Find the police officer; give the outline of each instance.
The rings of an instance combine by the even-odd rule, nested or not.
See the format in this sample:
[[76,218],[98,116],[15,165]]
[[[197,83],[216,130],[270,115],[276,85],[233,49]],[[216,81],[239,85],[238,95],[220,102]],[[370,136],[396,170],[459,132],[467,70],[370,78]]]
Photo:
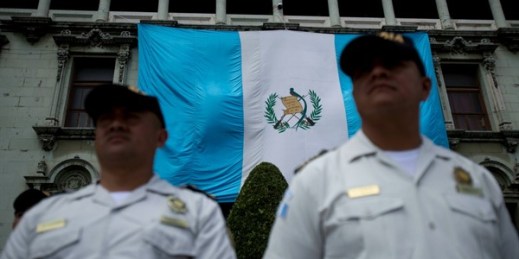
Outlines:
[[500,189],[492,175],[484,168],[457,154],[434,144],[419,132],[419,104],[427,98],[431,87],[430,79],[426,77],[424,66],[409,38],[396,34],[384,33],[379,35],[367,35],[356,38],[342,52],[340,60],[341,69],[353,79],[353,94],[362,122],[361,130],[345,144],[310,163],[293,180],[279,209],[264,258],[295,259],[326,258],[396,258],[431,259],[443,258],[456,259],[476,258],[483,259],[502,259],[519,258],[519,241],[506,209]]
[[73,193],[60,195],[46,199],[26,214],[10,237],[0,259],[29,258],[213,258],[236,258],[226,232],[225,222],[217,204],[205,195],[185,189],[175,187],[155,176],[152,170],[155,151],[165,143],[167,135],[163,116],[156,97],[144,95],[135,88],[111,84],[97,87],[87,95],[84,107],[95,123],[95,147],[100,166],[101,176],[100,181]]

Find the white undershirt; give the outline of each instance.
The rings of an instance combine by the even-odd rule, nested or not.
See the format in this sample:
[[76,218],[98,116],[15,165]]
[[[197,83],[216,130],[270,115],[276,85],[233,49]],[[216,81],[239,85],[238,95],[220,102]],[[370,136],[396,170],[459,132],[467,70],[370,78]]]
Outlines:
[[415,175],[418,157],[420,148],[416,148],[416,149],[401,151],[383,151],[383,153],[389,157],[399,165],[408,175],[413,176]]
[[115,203],[119,205],[120,204],[131,194],[131,191],[122,191],[118,192],[110,192],[110,194],[112,198],[115,202]]

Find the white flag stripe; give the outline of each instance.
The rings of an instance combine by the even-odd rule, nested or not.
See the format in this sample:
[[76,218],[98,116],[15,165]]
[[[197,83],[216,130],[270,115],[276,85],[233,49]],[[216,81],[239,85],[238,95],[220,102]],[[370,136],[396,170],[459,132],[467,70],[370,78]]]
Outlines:
[[[277,166],[289,182],[293,175],[294,169],[324,149],[330,149],[346,141],[348,136],[345,109],[338,77],[337,59],[334,43],[334,35],[286,31],[271,31],[267,32],[240,32],[242,55],[242,62],[245,130],[244,137],[244,154],[242,183],[246,178],[248,172],[257,164],[263,161],[271,162]],[[315,125],[307,129],[288,129],[280,134],[264,117],[266,106],[265,102],[271,94],[276,93],[279,97],[290,96],[290,88],[306,98],[307,117],[314,108],[308,93],[312,89],[321,100],[322,110],[320,119],[315,121]],[[278,119],[282,117],[284,106],[278,97],[274,110]],[[289,119],[294,115],[289,115],[283,118],[293,125],[301,114],[296,114],[295,118]],[[252,126],[259,121],[263,121],[262,125]]]

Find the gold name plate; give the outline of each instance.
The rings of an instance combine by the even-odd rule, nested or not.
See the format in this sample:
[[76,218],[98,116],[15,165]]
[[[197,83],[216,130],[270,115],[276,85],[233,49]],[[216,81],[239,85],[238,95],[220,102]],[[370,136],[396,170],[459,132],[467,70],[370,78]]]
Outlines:
[[65,227],[66,221],[63,219],[59,219],[61,220],[56,220],[48,222],[38,224],[36,228],[36,233],[41,233],[57,229]]
[[348,197],[351,198],[358,198],[368,196],[377,195],[380,193],[380,189],[378,185],[367,185],[369,186],[364,186],[360,187],[352,188],[346,191]]

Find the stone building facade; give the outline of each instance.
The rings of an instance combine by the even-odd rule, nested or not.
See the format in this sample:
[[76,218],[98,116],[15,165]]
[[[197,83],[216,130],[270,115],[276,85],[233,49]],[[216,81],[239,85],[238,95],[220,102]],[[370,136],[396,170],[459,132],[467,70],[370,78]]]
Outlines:
[[369,0],[357,1],[321,0],[307,1],[285,0],[241,1],[237,0],[187,1],[152,0],[146,2],[134,0],[99,0],[77,1],[55,0],[31,0],[25,1],[3,0],[0,4],[0,242],[1,249],[9,234],[13,215],[12,202],[17,195],[29,186],[53,193],[75,190],[98,179],[99,173],[93,145],[93,127],[81,106],[85,93],[94,86],[104,82],[135,84],[137,80],[137,23],[151,23],[184,28],[198,28],[222,30],[267,30],[282,29],[330,33],[350,33],[384,31],[406,32],[425,31],[430,37],[443,112],[451,148],[489,169],[501,185],[506,202],[515,224],[519,226],[519,155],[517,148],[519,137],[519,15],[517,0],[472,0],[470,9],[454,0]]

